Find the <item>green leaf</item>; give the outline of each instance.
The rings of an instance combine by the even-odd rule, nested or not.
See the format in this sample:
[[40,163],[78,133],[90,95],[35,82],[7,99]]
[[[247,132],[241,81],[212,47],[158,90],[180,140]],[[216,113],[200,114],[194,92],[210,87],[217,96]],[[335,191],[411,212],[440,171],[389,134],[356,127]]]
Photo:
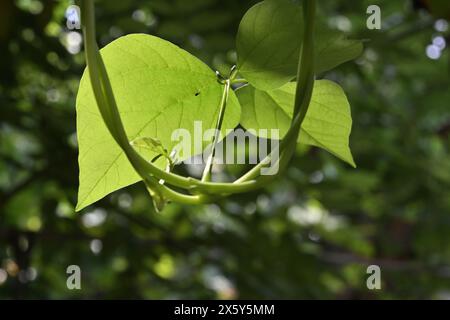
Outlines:
[[[302,36],[301,32],[302,26],[302,11],[300,5],[288,0],[265,0],[250,8],[244,16],[240,24],[237,36],[238,67],[243,76],[254,86],[262,90],[268,90],[280,87],[293,79],[296,75]],[[315,40],[315,68],[316,73],[324,72],[337,66],[342,63],[353,59],[360,55],[363,48],[360,41],[347,40],[341,32],[329,29],[316,23]]]
[[[355,167],[354,161],[349,146],[349,139],[352,121],[349,103],[341,87],[337,84],[328,80],[315,81],[310,105],[301,129],[298,142],[319,147],[328,151],[344,161]],[[278,89],[267,91],[263,91],[248,85],[236,91],[242,107],[241,125],[247,129],[280,129],[280,137],[284,137],[290,126],[295,96],[296,83],[291,82]],[[259,135],[265,137],[263,132]]]
[[[134,141],[140,137],[152,137],[158,140],[170,154],[179,141],[172,141],[171,136],[175,129],[184,128],[193,136],[194,121],[201,121],[203,131],[214,128],[219,111],[219,104],[222,94],[223,86],[218,83],[215,73],[205,64],[187,52],[172,44],[159,38],[142,34],[132,34],[117,39],[101,50],[118,106],[129,140]],[[125,156],[108,131],[99,113],[86,69],[81,80],[77,98],[77,129],[79,148],[80,181],[77,210],[81,209],[110,193],[140,180]],[[233,129],[238,124],[240,116],[240,105],[234,93],[230,92],[227,109],[223,122],[222,130]],[[141,147],[139,151],[147,160],[155,157],[160,151]],[[166,160],[161,158],[154,163],[164,170],[166,166]],[[206,147],[207,141],[201,146]]]
[[363,48],[362,42],[358,40],[350,40],[346,38],[345,34],[339,31],[330,29],[324,26],[318,25],[315,32],[316,40],[314,48],[315,52],[315,72],[318,74],[332,69],[343,63],[354,59],[361,55]]
[[253,85],[261,89],[267,89],[279,87],[293,79],[292,74],[296,71],[300,45],[300,35],[299,31],[301,27],[302,17],[300,6],[292,3],[286,0],[267,0],[259,3],[249,9],[242,19],[239,27],[236,41],[236,45],[238,57],[238,67],[243,76]]
[[167,158],[168,159],[170,159],[167,149],[164,148],[160,140],[156,138],[148,137],[139,137],[130,142],[130,144],[136,148],[143,148],[151,151],[157,154],[157,155],[161,155]]

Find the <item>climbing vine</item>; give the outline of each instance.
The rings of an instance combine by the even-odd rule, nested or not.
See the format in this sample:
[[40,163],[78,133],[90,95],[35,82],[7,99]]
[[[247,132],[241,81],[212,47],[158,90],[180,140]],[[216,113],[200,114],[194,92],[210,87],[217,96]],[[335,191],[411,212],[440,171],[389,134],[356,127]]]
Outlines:
[[[245,192],[263,187],[284,171],[295,151],[297,142],[321,147],[354,166],[348,143],[351,126],[350,108],[346,96],[338,84],[328,80],[316,80],[315,76],[357,56],[363,51],[361,42],[347,39],[344,35],[317,22],[315,0],[305,0],[300,3],[287,0],[265,0],[250,8],[241,21],[236,41],[237,63],[226,76],[214,72],[200,60],[168,41],[147,34],[132,34],[121,37],[100,50],[96,42],[94,5],[92,0],[83,0],[81,8],[87,67],[81,80],[77,100],[77,121],[79,146],[80,184],[77,211],[114,191],[141,180],[145,183],[157,210],[161,210],[170,201],[188,204],[208,203],[231,194]],[[217,145],[223,133],[240,125],[247,129],[278,129],[282,137],[259,163],[233,182],[211,182],[211,171]],[[201,143],[201,151],[208,147],[210,152],[201,178],[187,177],[174,172],[174,167],[188,156],[178,152],[173,136],[174,130],[182,128],[193,132],[195,122],[201,122],[204,127],[215,130],[211,140]],[[262,172],[276,161],[277,173],[268,175]]]

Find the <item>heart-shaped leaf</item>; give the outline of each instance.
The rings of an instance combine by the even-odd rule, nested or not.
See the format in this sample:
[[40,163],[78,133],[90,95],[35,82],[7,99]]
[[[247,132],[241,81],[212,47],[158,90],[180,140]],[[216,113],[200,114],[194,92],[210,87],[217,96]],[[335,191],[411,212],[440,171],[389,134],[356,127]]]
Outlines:
[[[238,67],[243,76],[254,86],[262,90],[268,90],[280,87],[293,79],[296,75],[302,36],[302,10],[300,5],[289,0],[265,0],[250,8],[244,16],[240,24],[237,36]],[[341,32],[329,29],[316,23],[315,34],[315,72],[319,73],[335,67],[342,63],[353,59],[360,55],[363,48],[360,41],[346,39]]]
[[[219,104],[222,94],[223,86],[217,80],[215,73],[206,65],[192,55],[167,41],[149,35],[139,34],[131,34],[117,39],[101,50],[118,106],[129,140],[132,141],[140,137],[152,137],[159,140],[162,147],[170,153],[179,141],[172,141],[172,134],[176,129],[183,128],[194,136],[194,121],[201,121],[202,130],[214,128],[219,111]],[[81,209],[110,193],[140,180],[139,176],[133,169],[126,157],[107,130],[98,110],[86,69],[81,80],[77,98],[77,129],[79,148],[80,181],[77,210]],[[230,92],[227,109],[223,122],[222,130],[233,129],[238,124],[240,116],[240,105],[234,93]],[[158,155],[158,151],[144,148],[139,148],[145,159],[151,159]],[[154,163],[164,170],[166,162],[163,158]],[[201,147],[206,147],[207,141]]]
[[[354,161],[349,146],[349,138],[352,122],[349,103],[341,87],[337,84],[328,80],[315,81],[310,105],[302,126],[298,140],[298,142],[319,147],[328,151],[344,161],[355,167]],[[271,91],[263,91],[248,85],[239,89],[237,93],[242,109],[241,123],[243,127],[255,129],[258,134],[258,129],[280,129],[280,137],[284,136],[290,127],[295,97],[296,83],[290,82],[282,87]]]

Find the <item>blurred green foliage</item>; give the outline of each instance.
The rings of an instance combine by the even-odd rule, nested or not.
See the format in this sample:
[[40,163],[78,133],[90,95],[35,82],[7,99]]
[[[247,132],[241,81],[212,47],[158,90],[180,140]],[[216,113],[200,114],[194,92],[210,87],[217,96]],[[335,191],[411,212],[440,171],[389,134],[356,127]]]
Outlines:
[[[349,98],[354,121],[351,145],[358,166],[355,170],[325,152],[312,148],[300,148],[287,173],[262,191],[234,196],[209,206],[182,206],[173,203],[157,215],[145,190],[140,184],[116,192],[78,214],[74,213],[78,182],[77,149],[75,130],[75,95],[85,63],[79,37],[66,28],[65,13],[70,1],[8,0],[0,3],[0,298],[315,298],[448,298],[450,294],[450,131],[449,49],[442,49],[442,39],[450,42],[447,21],[433,17],[426,9],[426,1],[378,1],[382,15],[383,30],[366,30],[366,8],[372,1],[320,1],[319,18],[355,38],[367,39],[363,56],[321,76],[341,83]],[[132,0],[110,1],[97,1],[97,33],[102,46],[123,34],[139,32],[157,35],[173,42],[202,59],[214,69],[225,72],[236,60],[234,39],[240,19],[254,1],[232,0]],[[366,267],[371,264],[380,265],[382,273],[382,290],[366,289]],[[82,289],[70,291],[66,286],[66,268],[74,263],[82,269]]]

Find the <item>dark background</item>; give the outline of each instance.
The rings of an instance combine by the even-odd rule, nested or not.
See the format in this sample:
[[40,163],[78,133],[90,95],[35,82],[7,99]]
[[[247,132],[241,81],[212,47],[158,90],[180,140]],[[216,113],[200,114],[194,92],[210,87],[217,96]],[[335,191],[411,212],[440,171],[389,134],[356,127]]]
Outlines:
[[[324,151],[313,148],[300,148],[285,175],[264,190],[230,197],[214,205],[198,206],[169,205],[162,213],[155,213],[145,188],[140,184],[118,191],[79,213],[74,213],[78,183],[77,149],[75,127],[75,97],[85,61],[78,37],[66,29],[64,14],[70,1],[8,0],[0,2],[0,299],[21,298],[193,298],[340,299],[450,298],[450,104],[448,47],[439,52],[441,37],[450,42],[447,24],[450,14],[434,5],[447,1],[320,1],[318,15],[332,26],[348,32],[352,38],[366,39],[364,53],[357,61],[346,64],[322,76],[341,83],[352,105],[353,127],[351,145],[358,168],[353,169]],[[216,70],[227,70],[235,62],[234,39],[240,19],[254,1],[232,0],[122,0],[118,1],[96,1],[98,40],[101,46],[124,34],[138,32],[153,34],[174,42],[203,60]],[[366,9],[371,3],[381,6],[383,30],[366,30]],[[82,290],[67,290],[66,267],[78,264],[82,271]],[[381,267],[382,290],[368,290],[366,268],[373,263]]]

